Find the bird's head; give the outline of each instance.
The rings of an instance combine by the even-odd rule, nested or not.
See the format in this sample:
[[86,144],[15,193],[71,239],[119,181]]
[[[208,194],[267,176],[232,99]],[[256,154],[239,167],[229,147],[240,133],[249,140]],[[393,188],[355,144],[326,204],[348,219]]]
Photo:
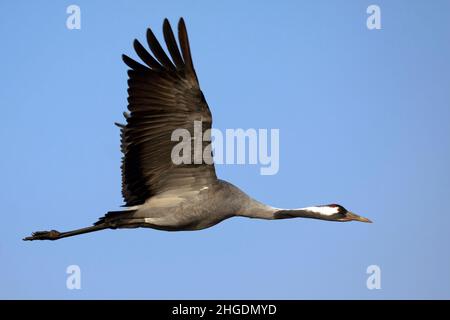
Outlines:
[[315,211],[316,210],[328,220],[343,222],[356,221],[370,223],[373,222],[367,218],[358,215],[348,210],[342,206],[337,204],[330,204],[328,205],[324,205],[315,207]]

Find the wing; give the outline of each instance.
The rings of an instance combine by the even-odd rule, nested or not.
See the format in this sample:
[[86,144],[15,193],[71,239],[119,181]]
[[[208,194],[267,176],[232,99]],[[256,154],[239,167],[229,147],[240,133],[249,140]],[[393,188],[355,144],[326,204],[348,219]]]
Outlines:
[[[121,129],[121,149],[123,153],[122,166],[122,192],[126,207],[141,204],[148,198],[166,191],[181,188],[191,188],[212,183],[217,179],[212,159],[203,158],[196,164],[174,164],[171,157],[173,148],[180,142],[170,140],[175,129],[186,129],[194,139],[194,121],[201,121],[202,135],[206,130],[211,129],[212,119],[211,113],[199,86],[198,80],[193,66],[185,24],[181,17],[178,28],[180,51],[168,20],[164,21],[163,32],[168,51],[172,59],[167,56],[151,30],[147,29],[147,41],[153,56],[135,39],[134,47],[138,56],[146,65],[139,63],[123,54],[123,61],[129,66],[128,95],[128,113],[124,113],[127,125],[118,125]],[[211,143],[202,141],[203,149]],[[194,148],[192,143],[192,162]]]

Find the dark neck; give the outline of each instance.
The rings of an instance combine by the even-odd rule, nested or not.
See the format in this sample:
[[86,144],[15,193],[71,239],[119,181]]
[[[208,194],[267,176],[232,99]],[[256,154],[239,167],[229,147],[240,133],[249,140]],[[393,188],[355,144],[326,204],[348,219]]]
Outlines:
[[295,218],[299,217],[300,218],[308,218],[312,219],[329,220],[327,216],[322,215],[321,213],[303,209],[280,209],[274,213],[275,219],[280,219]]
[[230,199],[230,203],[227,203],[227,210],[229,210],[230,204],[233,208],[231,215],[253,218],[266,219],[272,220],[276,219],[297,218],[295,217],[304,218],[312,218],[317,219],[330,220],[327,214],[329,215],[325,208],[319,206],[294,209],[282,209],[269,206],[255,200],[250,197],[238,188],[226,181],[218,180],[221,189],[224,193],[223,196]]
[[330,217],[321,212],[320,211],[319,207],[312,207],[293,209],[284,209],[276,208],[262,204],[262,203],[252,200],[245,208],[241,210],[237,215],[252,218],[266,219],[273,220],[277,219],[300,218],[308,218],[326,220],[330,220]]

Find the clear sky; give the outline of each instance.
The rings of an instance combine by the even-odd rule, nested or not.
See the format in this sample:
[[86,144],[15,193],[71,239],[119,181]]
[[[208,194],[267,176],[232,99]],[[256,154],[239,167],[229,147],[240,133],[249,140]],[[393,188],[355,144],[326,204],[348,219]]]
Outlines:
[[[228,298],[323,299],[450,298],[450,169],[450,1],[334,1],[2,1],[0,5],[1,65],[1,150],[0,298],[49,298],[72,299],[105,298]],[[24,242],[20,239],[36,230],[64,230],[87,226],[109,210],[117,209],[122,203],[120,191],[120,168],[119,131],[113,124],[126,108],[126,67],[119,58],[123,52],[135,57],[131,41],[137,37],[144,43],[146,27],[151,27],[160,38],[162,21],[167,16],[174,26],[181,15],[186,19],[195,67],[217,128],[280,128],[280,169],[277,175],[263,177],[256,165],[218,165],[219,176],[236,184],[256,199],[278,207],[298,207],[336,202],[373,220],[374,224],[336,223],[301,219],[274,221],[233,218],[205,231],[172,233],[146,229],[106,231],[50,242]],[[72,3],[81,7],[81,30],[66,29],[66,8]],[[81,269],[81,290],[66,289],[66,267],[77,264]],[[372,4],[380,5],[382,30],[368,30],[366,8]],[[367,269],[371,264],[381,267],[381,289],[366,289]]]

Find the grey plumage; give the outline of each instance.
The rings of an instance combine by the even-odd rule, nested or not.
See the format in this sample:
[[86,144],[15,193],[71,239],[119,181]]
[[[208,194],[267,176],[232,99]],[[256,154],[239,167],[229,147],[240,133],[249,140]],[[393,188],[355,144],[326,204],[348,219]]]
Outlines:
[[[145,227],[169,231],[196,230],[207,228],[233,216],[268,219],[279,219],[297,217],[314,218],[333,221],[347,221],[354,220],[368,222],[370,220],[358,216],[337,205],[318,206],[292,210],[279,209],[268,206],[254,200],[232,184],[218,179],[211,159],[202,159],[201,163],[175,165],[171,159],[171,151],[178,142],[171,140],[171,134],[176,129],[186,129],[194,136],[194,121],[202,121],[202,132],[212,128],[212,114],[201,90],[193,64],[185,23],[181,17],[178,26],[178,45],[169,22],[166,18],[163,25],[163,32],[170,58],[163,49],[151,30],[147,30],[147,42],[152,53],[151,55],[137,39],[133,44],[135,50],[144,65],[123,54],[123,60],[128,67],[128,112],[124,112],[125,124],[115,123],[121,130],[122,172],[122,193],[126,208],[121,211],[109,212],[91,227],[61,233],[55,230],[37,232],[23,240],[54,240],[79,234],[105,229]],[[204,141],[203,148],[209,142]]]

